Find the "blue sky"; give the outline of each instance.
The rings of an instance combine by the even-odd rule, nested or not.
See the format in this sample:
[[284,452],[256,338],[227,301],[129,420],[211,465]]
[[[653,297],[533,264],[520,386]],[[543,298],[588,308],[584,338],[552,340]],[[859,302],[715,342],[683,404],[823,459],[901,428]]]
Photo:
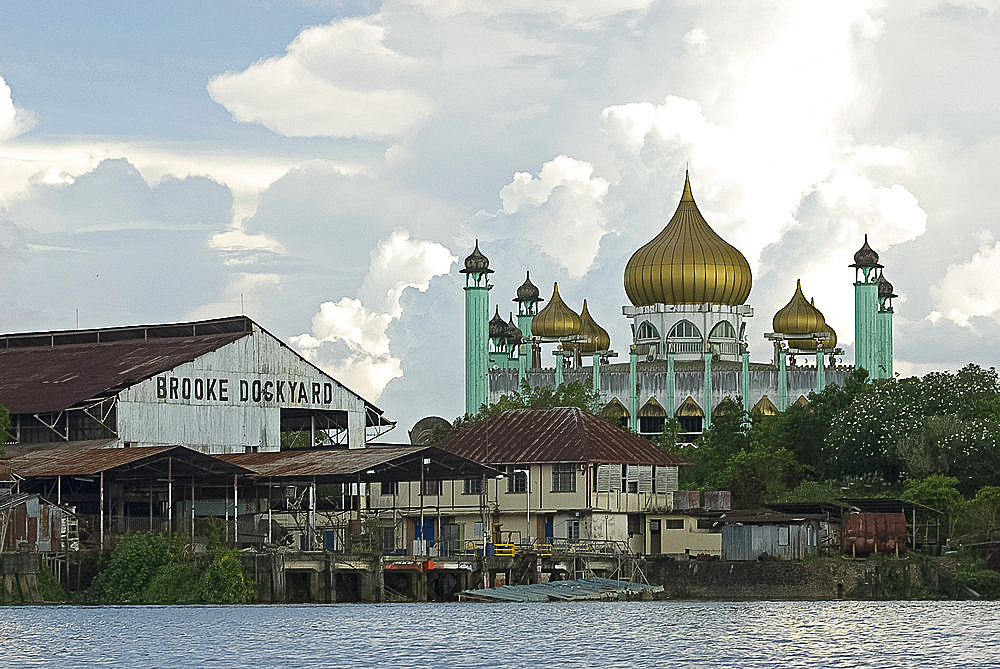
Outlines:
[[660,231],[677,205],[685,168],[690,168],[694,195],[711,226],[746,255],[755,273],[749,338],[753,360],[768,361],[770,316],[790,299],[797,278],[840,335],[850,362],[853,324],[851,257],[867,232],[896,288],[896,367],[903,375],[995,361],[991,343],[1000,335],[1000,234],[994,193],[1000,168],[1000,4],[995,0],[858,0],[835,3],[562,0],[303,2],[14,3],[0,24],[0,330],[12,332],[177,321],[245,312],[400,420],[403,430],[428,413],[453,418],[463,409],[461,262],[477,238],[496,272],[491,300],[505,315],[526,268],[547,297],[555,280],[566,302],[578,310],[584,298],[619,352],[628,348],[621,272],[630,254]]

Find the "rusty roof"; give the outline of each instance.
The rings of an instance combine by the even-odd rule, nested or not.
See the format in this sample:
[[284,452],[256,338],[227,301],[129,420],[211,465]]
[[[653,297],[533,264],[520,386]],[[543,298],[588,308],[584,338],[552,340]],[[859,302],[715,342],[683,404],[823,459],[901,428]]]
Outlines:
[[162,446],[119,448],[95,447],[95,441],[84,442],[64,442],[55,448],[46,443],[43,448],[28,452],[4,462],[13,473],[22,478],[39,478],[61,476],[94,476],[104,472],[122,478],[147,478],[151,476],[166,477],[168,473],[178,477],[231,475],[250,473],[246,468],[182,446]]
[[421,467],[425,468],[422,476],[428,480],[448,480],[496,476],[499,472],[447,451],[429,446],[392,445],[370,445],[363,449],[310,449],[218,455],[222,460],[248,469],[259,478],[290,480],[315,479],[319,482],[393,481],[412,481],[421,479]]
[[[41,413],[65,410],[94,399],[111,396],[123,389],[193,360],[259,330],[266,333],[297,355],[289,346],[246,316],[234,316],[222,318],[181,323],[9,334],[0,337],[0,403],[12,414]],[[366,404],[366,426],[390,426],[396,423],[385,418],[381,409],[361,398]],[[304,363],[329,376],[326,372],[303,358]]]
[[107,396],[240,339],[253,331],[254,323],[245,316],[179,324],[31,333],[0,336],[0,401],[12,414],[37,413],[64,410],[91,399]]
[[507,411],[467,427],[438,445],[444,449],[475,461],[493,465],[565,462],[672,466],[689,464],[677,456],[655,446],[649,441],[578,408],[562,407],[547,409],[524,409]]

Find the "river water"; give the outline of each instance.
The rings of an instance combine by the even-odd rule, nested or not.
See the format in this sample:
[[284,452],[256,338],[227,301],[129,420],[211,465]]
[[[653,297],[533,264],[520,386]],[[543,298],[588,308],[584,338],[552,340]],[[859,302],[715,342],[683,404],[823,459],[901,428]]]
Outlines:
[[0,607],[0,665],[7,667],[393,667],[522,667],[564,669],[581,667],[1000,667],[1000,604],[977,602],[680,602],[620,603],[510,604],[425,604],[167,607]]

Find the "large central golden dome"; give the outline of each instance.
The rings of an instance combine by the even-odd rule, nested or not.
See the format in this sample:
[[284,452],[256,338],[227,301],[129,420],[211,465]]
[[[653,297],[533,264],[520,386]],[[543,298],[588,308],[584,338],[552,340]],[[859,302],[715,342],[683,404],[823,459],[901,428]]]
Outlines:
[[652,240],[635,252],[627,264],[624,275],[624,284],[627,296],[635,307],[657,304],[697,304],[706,303],[735,306],[743,304],[749,295],[752,283],[752,276],[748,262],[741,252],[721,238],[708,224],[698,209],[691,192],[690,182],[686,175],[683,193],[677,209],[667,226]]

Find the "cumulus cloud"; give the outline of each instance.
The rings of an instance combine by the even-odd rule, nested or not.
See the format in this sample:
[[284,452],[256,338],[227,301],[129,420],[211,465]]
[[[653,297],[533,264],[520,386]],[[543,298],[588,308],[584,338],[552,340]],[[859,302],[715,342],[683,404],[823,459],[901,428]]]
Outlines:
[[34,119],[30,113],[16,107],[13,101],[12,92],[3,77],[0,77],[0,141],[13,138],[29,130],[34,124]]
[[502,208],[498,215],[499,235],[514,233],[519,240],[530,240],[543,248],[575,277],[580,277],[590,268],[598,252],[601,239],[608,230],[607,218],[603,209],[603,201],[610,185],[604,178],[594,176],[594,165],[561,154],[544,164],[537,175],[526,172],[516,172],[512,181],[500,190]]
[[974,317],[988,317],[1000,323],[1000,288],[996,280],[997,267],[1000,266],[1000,241],[991,245],[985,245],[966,262],[950,266],[941,280],[930,289],[937,308],[928,315],[928,319],[935,324],[943,318],[965,327],[969,327]]
[[275,132],[292,137],[336,137],[379,138],[399,135],[425,120],[434,110],[433,100],[408,82],[413,72],[427,66],[418,59],[396,51],[386,45],[386,30],[377,16],[336,21],[329,25],[309,28],[301,32],[287,48],[285,55],[260,61],[241,72],[229,72],[213,78],[207,87],[212,98],[231,112],[235,120],[242,122],[258,122]]
[[361,299],[346,297],[322,303],[319,310],[312,318],[311,332],[292,337],[291,341],[306,358],[317,363],[365,397],[374,401],[380,396],[389,382],[403,375],[401,360],[392,355],[388,330],[391,323],[402,316],[401,298],[406,287],[426,292],[433,277],[447,274],[457,258],[439,243],[411,239],[406,231],[396,231],[380,243],[371,254],[369,268],[361,292],[373,306],[367,308]]

